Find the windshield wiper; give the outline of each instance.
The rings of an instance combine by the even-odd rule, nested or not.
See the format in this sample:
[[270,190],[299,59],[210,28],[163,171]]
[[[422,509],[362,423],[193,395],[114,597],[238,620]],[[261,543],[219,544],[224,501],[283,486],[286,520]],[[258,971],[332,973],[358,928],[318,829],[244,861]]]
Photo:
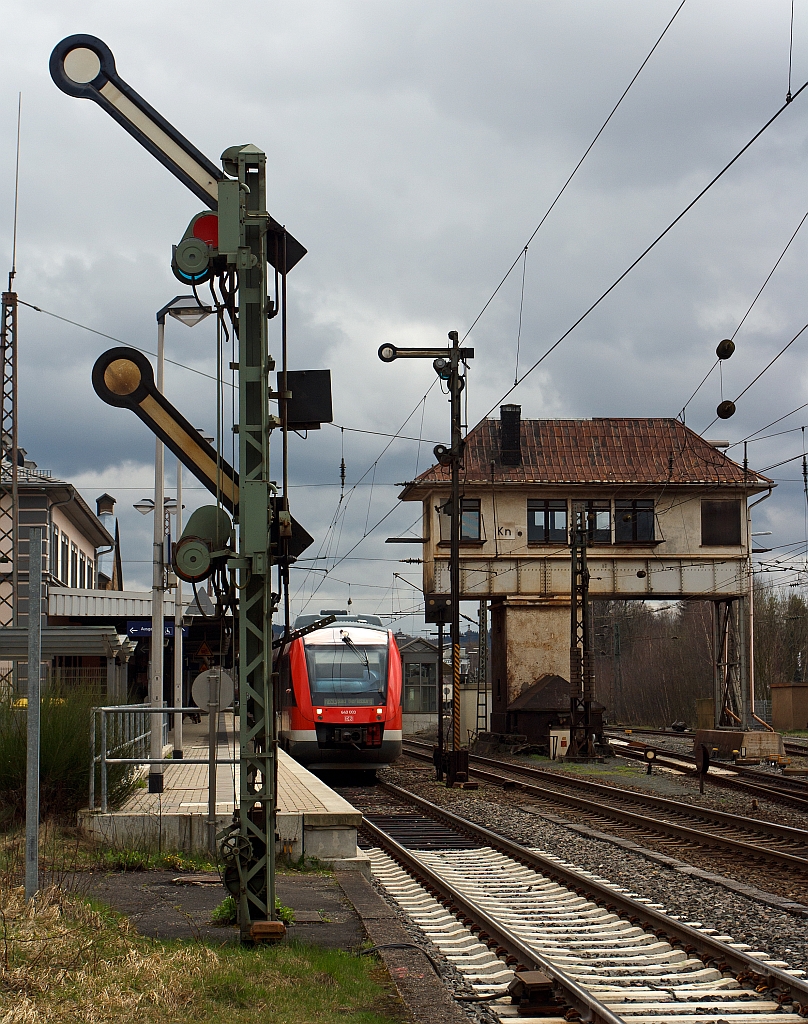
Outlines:
[[370,674],[369,658],[367,654],[363,649],[358,648],[350,636],[346,634],[341,637],[343,643],[344,643],[352,649],[364,664]]

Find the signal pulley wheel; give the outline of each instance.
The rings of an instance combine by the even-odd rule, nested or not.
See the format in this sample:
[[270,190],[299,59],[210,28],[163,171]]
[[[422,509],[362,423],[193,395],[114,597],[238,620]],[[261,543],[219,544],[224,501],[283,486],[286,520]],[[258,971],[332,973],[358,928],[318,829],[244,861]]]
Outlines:
[[221,856],[224,861],[229,863],[239,861],[243,864],[248,863],[253,857],[253,851],[251,842],[248,837],[238,833],[231,833],[222,841],[220,849]]

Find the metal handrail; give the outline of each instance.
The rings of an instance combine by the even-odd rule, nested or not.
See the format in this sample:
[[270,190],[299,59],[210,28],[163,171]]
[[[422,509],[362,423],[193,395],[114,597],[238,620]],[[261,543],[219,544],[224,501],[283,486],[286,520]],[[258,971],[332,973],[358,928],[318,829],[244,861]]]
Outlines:
[[[146,755],[146,743],[152,732],[146,720],[159,713],[163,718],[163,744],[167,739],[168,715],[173,714],[191,713],[209,715],[209,709],[196,706],[188,707],[163,707],[156,709],[150,704],[128,705],[100,706],[92,708],[91,743],[92,750],[89,783],[89,811],[95,811],[95,779],[96,765],[100,765],[100,782],[101,790],[100,809],[103,814],[108,812],[108,766],[112,764],[139,765],[166,764],[211,764],[210,758],[196,759],[154,758]],[[124,719],[123,739],[108,750],[108,717],[111,713],[119,715]],[[107,756],[133,746],[136,754],[140,746],[140,755],[131,757],[113,757]],[[239,758],[215,759],[217,765],[233,765],[239,763]],[[97,716],[100,716],[100,753],[96,754],[97,738]],[[143,718],[142,724],[131,721],[131,716],[139,716]]]

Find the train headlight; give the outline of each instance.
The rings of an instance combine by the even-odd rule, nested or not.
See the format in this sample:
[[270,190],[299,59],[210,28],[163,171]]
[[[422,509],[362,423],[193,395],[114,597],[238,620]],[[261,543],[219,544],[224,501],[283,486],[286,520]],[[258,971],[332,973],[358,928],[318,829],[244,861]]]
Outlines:
[[321,708],[316,708],[316,713],[318,717],[322,717],[323,713],[323,709]]
[[383,712],[383,708],[379,707],[376,710],[376,712],[377,716],[381,716]]

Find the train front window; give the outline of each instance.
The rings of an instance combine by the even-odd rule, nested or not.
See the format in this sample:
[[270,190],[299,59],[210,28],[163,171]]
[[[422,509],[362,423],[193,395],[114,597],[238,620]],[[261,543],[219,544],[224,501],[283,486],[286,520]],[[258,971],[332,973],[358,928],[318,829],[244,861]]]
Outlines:
[[312,702],[317,705],[329,707],[340,706],[371,706],[385,703],[387,687],[387,647],[382,645],[367,646],[345,639],[342,643],[335,645],[314,645],[305,647]]

